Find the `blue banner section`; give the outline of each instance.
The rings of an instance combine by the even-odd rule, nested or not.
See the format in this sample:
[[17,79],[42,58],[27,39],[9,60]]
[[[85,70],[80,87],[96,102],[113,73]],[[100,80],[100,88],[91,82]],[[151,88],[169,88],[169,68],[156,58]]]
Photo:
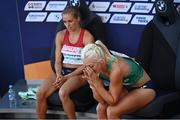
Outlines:
[[0,3],[2,6],[0,8],[0,17],[1,15],[0,22],[0,66],[0,98],[7,92],[9,83],[10,84],[15,84],[17,80],[22,79],[24,79],[23,59],[22,54],[22,50],[21,37],[19,31],[19,26],[17,10],[17,5],[16,0],[11,1],[5,0],[2,1],[0,1]]
[[[155,0],[88,0],[87,2],[89,9],[97,14],[101,17],[105,27],[105,32],[106,44],[109,49],[124,53],[130,56],[134,57],[136,54],[141,34],[144,27],[149,21],[153,19],[155,12],[154,4]],[[54,40],[56,27],[58,23],[61,19],[61,13],[67,4],[67,0],[30,0],[32,1],[24,0],[18,1],[18,6],[20,21],[24,58],[24,64],[28,64],[49,59],[51,47]],[[179,10],[180,0],[174,0],[175,6]]]

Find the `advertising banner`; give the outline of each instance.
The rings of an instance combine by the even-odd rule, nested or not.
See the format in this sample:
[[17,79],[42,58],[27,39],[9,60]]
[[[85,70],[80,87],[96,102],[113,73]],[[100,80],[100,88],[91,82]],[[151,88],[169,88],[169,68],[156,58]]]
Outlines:
[[[119,52],[123,53],[132,57],[135,57],[137,50],[141,34],[146,24],[153,19],[155,12],[154,4],[155,0],[87,0],[87,3],[91,11],[94,12],[101,17],[104,24],[105,30],[105,36],[106,40],[105,41],[109,49]],[[23,47],[24,64],[27,65],[35,63],[49,60],[51,49],[51,47],[55,37],[56,26],[61,19],[61,13],[67,4],[67,0],[18,0],[18,7],[19,13],[21,34]],[[175,6],[179,9],[180,0],[174,0]]]

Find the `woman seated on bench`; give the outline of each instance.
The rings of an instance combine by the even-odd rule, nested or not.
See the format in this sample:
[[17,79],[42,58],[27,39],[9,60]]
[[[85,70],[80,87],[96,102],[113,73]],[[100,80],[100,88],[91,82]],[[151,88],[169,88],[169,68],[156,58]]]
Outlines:
[[[115,119],[121,117],[121,115],[136,111],[137,110],[143,107],[155,98],[156,93],[155,92],[152,80],[151,81],[148,75],[140,65],[132,59],[127,57],[122,57],[115,55],[110,54],[110,53],[107,48],[102,42],[96,40],[95,44],[89,44],[85,46],[82,52],[83,65],[84,64],[85,65],[83,78],[87,80],[89,84],[91,89],[92,89],[94,98],[98,101],[97,112],[98,119]],[[105,89],[103,84],[103,80],[109,81],[109,89],[107,90]]]
[[[92,35],[86,30],[80,27],[80,18],[78,8],[72,7],[66,7],[62,14],[62,18],[66,29],[63,30],[57,33],[55,43],[56,41],[55,60],[55,68],[56,74],[53,74],[47,78],[39,88],[37,94],[37,112],[38,118],[42,118],[41,119],[45,118],[45,116],[47,109],[47,98],[54,92],[58,89],[59,89],[59,95],[63,108],[66,113],[68,118],[71,119],[75,119],[75,110],[73,101],[70,98],[70,94],[74,91],[87,83],[86,81],[81,78],[80,71],[82,74],[82,70],[76,69],[79,68],[82,64],[81,55],[81,51],[84,46],[95,41]],[[62,62],[62,53],[64,58]]]

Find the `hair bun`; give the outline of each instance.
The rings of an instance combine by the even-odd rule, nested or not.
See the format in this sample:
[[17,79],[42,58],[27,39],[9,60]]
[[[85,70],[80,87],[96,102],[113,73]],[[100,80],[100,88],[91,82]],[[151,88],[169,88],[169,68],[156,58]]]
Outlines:
[[97,40],[96,39],[95,44],[101,44],[103,43],[99,40]]

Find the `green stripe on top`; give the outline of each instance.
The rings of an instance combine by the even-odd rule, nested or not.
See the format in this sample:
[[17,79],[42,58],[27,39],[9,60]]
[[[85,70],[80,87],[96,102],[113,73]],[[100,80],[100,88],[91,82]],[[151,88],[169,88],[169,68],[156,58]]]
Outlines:
[[[134,85],[134,84],[138,83],[138,82],[141,78],[143,75],[143,68],[135,61],[131,58],[127,58],[118,56],[116,55],[112,55],[115,56],[117,58],[122,59],[126,62],[128,63],[129,67],[129,73],[125,78],[124,76],[123,84],[126,85]],[[112,67],[112,65],[115,60],[114,58],[110,59],[108,61],[108,65],[107,67],[109,73]],[[99,78],[103,79],[104,80],[109,80],[109,77],[104,76],[102,72],[100,72]]]

